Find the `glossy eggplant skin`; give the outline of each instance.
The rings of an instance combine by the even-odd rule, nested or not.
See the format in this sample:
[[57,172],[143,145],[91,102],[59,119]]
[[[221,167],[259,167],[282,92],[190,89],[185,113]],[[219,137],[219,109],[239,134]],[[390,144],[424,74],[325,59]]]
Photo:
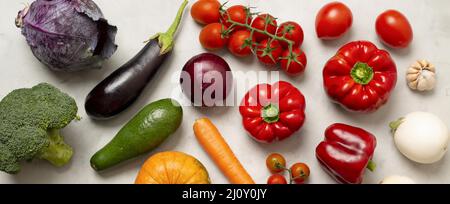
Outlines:
[[162,64],[170,53],[161,54],[161,48],[157,39],[154,39],[149,41],[141,51],[133,58],[106,78],[93,89],[88,95],[85,102],[85,108],[87,113],[92,119],[103,120],[109,119],[120,113],[133,104],[140,95],[149,82],[155,76]]

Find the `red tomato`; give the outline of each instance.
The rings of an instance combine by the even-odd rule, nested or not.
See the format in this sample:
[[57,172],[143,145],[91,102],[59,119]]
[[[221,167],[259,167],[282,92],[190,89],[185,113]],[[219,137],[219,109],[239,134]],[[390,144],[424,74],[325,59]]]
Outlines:
[[260,42],[260,43],[257,47],[257,52],[256,50],[257,57],[259,61],[268,66],[272,66],[277,64],[279,62],[281,54],[282,54],[283,50],[280,44],[277,40],[271,40],[267,39]]
[[[221,18],[221,22],[228,27],[229,27],[233,24],[228,20],[230,19],[235,22],[237,22],[243,24],[250,24],[252,20],[252,15],[251,17],[250,9],[244,6],[240,5],[236,5],[229,8],[223,13]],[[245,29],[245,27],[239,26],[238,26],[234,28],[236,30]]]
[[249,56],[252,52],[253,40],[252,40],[250,31],[246,30],[239,30],[235,32],[231,34],[231,36],[228,43],[228,48],[231,53],[236,56],[240,57],[244,57]]
[[394,48],[404,48],[409,46],[413,39],[413,31],[411,26],[407,18],[401,13],[395,10],[389,10],[379,15],[376,21],[376,31],[379,37],[381,38],[382,42]]
[[268,156],[266,160],[266,165],[270,172],[271,171],[273,173],[280,173],[284,171],[286,167],[286,161],[284,157],[280,154],[276,153],[273,153]]
[[[284,36],[285,38],[294,42],[294,48],[297,48],[301,46],[303,42],[304,38],[304,34],[303,30],[300,25],[295,22],[286,22],[282,24],[281,24],[277,31],[277,36],[281,37]],[[286,49],[288,48],[288,43],[281,41],[280,40],[281,45]]]
[[227,43],[228,42],[227,27],[219,23],[213,23],[204,27],[201,32],[199,38],[201,45],[205,48],[209,50],[217,50],[223,48]]
[[287,73],[291,75],[298,75],[304,73],[307,63],[307,59],[305,53],[299,48],[294,48],[291,54],[287,48],[283,53],[281,59],[281,68]]
[[271,176],[268,179],[267,184],[287,184],[287,181],[285,177],[281,175],[277,174],[275,174]]
[[306,164],[302,163],[296,163],[290,168],[291,172],[291,175],[294,181],[298,184],[302,184],[307,180],[310,175],[310,170],[308,166]]
[[199,23],[203,25],[206,25],[212,23],[216,23],[220,22],[220,9],[221,5],[219,1],[215,0],[200,0],[198,1],[192,5],[191,10],[191,15],[194,20]]
[[321,39],[327,40],[340,38],[349,30],[352,25],[353,20],[353,16],[351,10],[347,6],[342,3],[338,2],[333,2],[324,6],[319,12],[316,18],[316,28],[317,36]]
[[[251,25],[254,28],[260,30],[265,30],[269,33],[273,35],[275,35],[277,28],[277,23],[276,19],[272,16],[268,14],[260,14],[262,15],[258,15],[253,21]],[[258,32],[254,32],[254,35],[256,42],[260,42],[264,40],[269,38],[270,37],[266,35]]]

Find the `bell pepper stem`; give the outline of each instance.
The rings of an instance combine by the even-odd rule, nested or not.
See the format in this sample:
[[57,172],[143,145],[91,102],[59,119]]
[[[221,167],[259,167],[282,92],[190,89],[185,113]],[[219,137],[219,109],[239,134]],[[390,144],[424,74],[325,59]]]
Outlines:
[[370,160],[366,168],[370,170],[372,172],[374,172],[376,168],[376,163],[371,160]]
[[270,123],[274,123],[279,121],[279,113],[280,113],[279,109],[276,105],[270,104],[269,105],[264,107],[262,111],[262,118],[263,118],[265,122]]
[[373,69],[366,63],[358,62],[357,62],[351,71],[351,75],[354,81],[362,85],[366,85],[369,84],[372,79],[373,79],[374,73]]
[[172,24],[169,28],[165,33],[159,33],[152,37],[151,38],[150,40],[157,39],[159,44],[161,48],[160,53],[162,55],[167,53],[173,50],[174,44],[174,36],[179,26],[182,19],[183,14],[188,2],[189,1],[185,0],[184,1],[180,8],[179,9],[175,19]]

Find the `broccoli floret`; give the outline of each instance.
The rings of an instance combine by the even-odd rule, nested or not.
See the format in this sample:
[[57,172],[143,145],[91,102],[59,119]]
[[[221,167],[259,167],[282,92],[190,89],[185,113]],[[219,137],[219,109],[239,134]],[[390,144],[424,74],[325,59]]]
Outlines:
[[63,137],[59,134],[59,130],[67,126],[73,120],[77,118],[77,113],[78,109],[74,99],[48,83],[42,83],[30,89],[19,89],[13,91],[5,97],[0,103],[0,170],[12,174],[18,173],[21,169],[20,164],[21,161],[30,161],[36,158],[47,160],[55,166],[62,166],[69,162],[73,154],[72,148],[63,142]]

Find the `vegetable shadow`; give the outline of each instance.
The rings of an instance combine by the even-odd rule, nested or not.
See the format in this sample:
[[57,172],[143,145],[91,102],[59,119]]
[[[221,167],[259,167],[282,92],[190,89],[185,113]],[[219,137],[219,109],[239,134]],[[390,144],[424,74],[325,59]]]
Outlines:
[[393,48],[388,46],[380,40],[378,40],[379,44],[381,44],[383,49],[387,50],[393,55],[394,59],[398,57],[401,58],[401,57],[405,57],[409,56],[412,51],[414,48],[414,42],[409,45],[408,47],[399,49],[400,48]]
[[[423,175],[423,174],[427,177],[434,177],[438,175],[441,177],[444,177],[448,175],[448,169],[446,169],[446,165],[448,157],[448,155],[446,155],[439,161],[433,164],[422,164],[414,162],[405,157],[405,156],[401,155],[402,157],[403,163],[409,166],[411,168],[407,168],[414,172],[415,173],[411,175],[417,174],[418,175]],[[419,183],[425,183],[425,181],[416,181]],[[401,154],[400,152],[397,153]]]
[[104,65],[99,69],[84,70],[76,72],[66,72],[50,70],[45,64],[39,63],[39,68],[46,72],[48,76],[51,76],[56,81],[62,84],[67,84],[79,86],[84,85],[88,82],[95,82],[94,86],[89,88],[94,88],[95,85],[100,82],[104,79],[118,67],[115,66],[116,62],[116,58],[113,57],[106,61],[105,61]]
[[198,112],[202,115],[206,117],[214,119],[215,118],[220,118],[226,116],[229,112],[231,115],[231,109],[232,109],[236,106],[226,106],[208,107],[202,107],[194,106],[193,109]]
[[348,111],[340,105],[336,103],[333,104],[334,109],[344,117],[356,122],[360,126],[364,126],[369,125],[374,123],[381,124],[385,124],[386,122],[386,118],[389,118],[391,113],[393,112],[394,104],[393,106],[392,102],[388,101],[387,104],[386,104],[381,107],[376,111],[371,113],[365,113]]
[[436,88],[434,89],[429,91],[425,91],[421,92],[422,91],[417,91],[409,89],[413,94],[418,95],[424,97],[433,97],[436,93]]
[[[257,60],[256,56],[253,55],[253,52],[251,55],[246,57],[240,58],[238,58],[238,61],[244,65],[245,66],[249,66],[253,64],[254,62],[255,64],[256,58]],[[233,56],[232,54],[228,53],[227,55],[231,57],[235,57],[237,60],[237,57]]]
[[339,48],[352,40],[353,36],[354,36],[353,29],[350,29],[344,36],[338,39],[332,40],[325,40],[317,39],[322,42],[320,43],[324,46],[328,48],[335,48],[333,49]]
[[73,159],[63,167],[56,167],[52,165],[47,161],[43,160],[36,159],[30,162],[21,162],[21,166],[22,168],[20,172],[16,175],[8,175],[14,183],[21,184],[43,184],[54,183],[61,180],[57,177],[51,175],[58,174],[64,174],[68,172],[72,168],[73,164]]
[[[249,134],[248,138],[252,142],[259,148],[260,148],[262,152],[265,152],[265,155],[269,155],[271,153],[276,152],[280,152],[280,150],[289,150],[304,149],[308,149],[307,142],[305,141],[310,134],[308,134],[308,126],[306,123],[299,131],[295,133],[290,137],[284,140],[276,142],[269,144],[261,143],[251,138]],[[308,156],[303,155],[302,158],[306,159]]]
[[300,83],[305,82],[310,74],[311,73],[306,70],[304,70],[306,71],[302,74],[298,76],[296,76],[288,75],[287,73],[283,72],[283,73],[290,81],[295,83],[297,86],[299,82]]

